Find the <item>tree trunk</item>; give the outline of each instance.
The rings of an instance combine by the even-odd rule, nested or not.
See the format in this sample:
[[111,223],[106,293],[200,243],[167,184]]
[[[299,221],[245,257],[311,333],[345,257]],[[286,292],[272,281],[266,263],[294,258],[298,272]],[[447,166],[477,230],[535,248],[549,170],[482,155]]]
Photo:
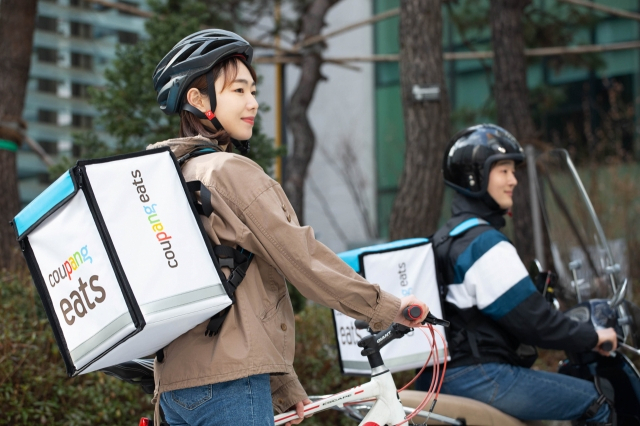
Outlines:
[[0,6],[0,138],[4,141],[0,147],[0,269],[11,266],[17,249],[14,232],[8,224],[19,210],[20,206],[17,183],[16,153],[12,145],[19,146],[23,139],[24,123],[21,118],[23,110],[31,56],[37,4],[37,0],[1,0]]
[[[322,77],[320,70],[323,61],[321,56],[322,44],[316,43],[304,49],[302,53],[301,72],[299,83],[292,96],[287,107],[287,114],[288,124],[293,136],[293,152],[287,159],[285,174],[285,179],[283,187],[301,223],[304,222],[304,184],[315,145],[315,135],[308,120],[307,111],[312,100],[317,84]],[[301,26],[298,39],[302,41],[308,38],[319,34],[325,24],[324,19],[328,11],[338,0],[314,0],[305,11],[301,18]]]
[[[491,21],[494,56],[493,64],[495,80],[494,93],[497,109],[498,124],[513,134],[522,145],[533,143],[536,138],[536,129],[529,106],[526,69],[527,70],[523,29],[523,10],[532,0],[491,0]],[[514,204],[512,209],[514,229],[514,243],[521,258],[527,265],[535,256],[529,185],[529,180],[524,165],[517,170],[518,187],[514,192]]]
[[[398,193],[394,203],[390,221],[390,240],[431,235],[436,230],[442,206],[443,184],[441,169],[443,155],[449,136],[449,104],[443,68],[442,37],[442,0],[402,0],[400,4],[400,73],[406,142],[405,162]],[[423,87],[436,85],[440,88],[439,100],[431,101],[417,101],[411,91],[414,85]]]

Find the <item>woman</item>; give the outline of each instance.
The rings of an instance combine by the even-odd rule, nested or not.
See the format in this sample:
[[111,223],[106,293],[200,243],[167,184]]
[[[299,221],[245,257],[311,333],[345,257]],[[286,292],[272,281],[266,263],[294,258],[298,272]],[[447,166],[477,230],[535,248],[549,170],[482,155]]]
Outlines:
[[[602,343],[609,341],[616,347],[617,339],[614,329],[597,330],[589,323],[579,323],[554,310],[537,291],[511,242],[498,230],[505,225],[504,216],[513,205],[513,192],[517,184],[514,168],[525,159],[522,148],[512,135],[498,126],[488,124],[470,127],[453,136],[445,152],[443,170],[445,183],[456,191],[452,206],[452,218],[434,236],[434,242],[446,241],[435,248],[445,294],[444,317],[452,322],[447,334],[451,356],[441,392],[479,400],[522,420],[586,420],[596,423],[609,421],[609,406],[602,401],[593,383],[567,376],[529,369],[537,355],[532,345],[550,349],[581,351],[599,348]],[[453,228],[470,218],[483,219],[485,225],[472,228],[458,238],[445,238]],[[419,377],[417,389],[427,390],[431,380],[430,373]]]
[[168,114],[181,114],[180,138],[154,144],[150,148],[169,146],[178,159],[203,148],[219,151],[191,158],[182,168],[186,181],[199,180],[209,189],[214,212],[209,218],[201,217],[209,237],[216,244],[243,248],[253,253],[255,257],[236,293],[236,300],[218,333],[211,337],[205,336],[206,322],[179,337],[164,349],[162,361],[156,359],[156,395],[170,425],[273,425],[273,409],[280,412],[295,408],[300,418],[291,424],[302,422],[304,404],[310,403],[292,367],[294,352],[294,316],[285,281],[285,277],[306,297],[356,318],[366,320],[377,330],[387,328],[392,321],[415,327],[419,321],[409,322],[402,317],[401,310],[409,304],[418,303],[427,311],[426,305],[412,297],[399,299],[364,280],[315,238],[311,228],[301,226],[281,186],[250,159],[232,153],[232,144],[245,151],[259,106],[255,98],[256,76],[251,66],[252,47],[235,33],[218,30],[204,30],[182,39],[159,63],[152,77],[161,109]]

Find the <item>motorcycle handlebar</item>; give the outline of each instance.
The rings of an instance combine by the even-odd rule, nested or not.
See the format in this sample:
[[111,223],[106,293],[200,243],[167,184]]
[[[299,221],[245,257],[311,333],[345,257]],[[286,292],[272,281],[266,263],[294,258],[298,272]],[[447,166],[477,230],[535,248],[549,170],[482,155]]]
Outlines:
[[600,349],[605,350],[603,351],[610,352],[613,348],[613,346],[612,342],[608,341],[604,341],[600,346]]

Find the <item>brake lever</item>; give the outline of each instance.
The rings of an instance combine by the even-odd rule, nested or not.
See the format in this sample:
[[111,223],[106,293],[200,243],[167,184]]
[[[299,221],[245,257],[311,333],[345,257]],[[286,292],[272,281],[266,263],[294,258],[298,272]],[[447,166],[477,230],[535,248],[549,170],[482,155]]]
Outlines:
[[440,325],[444,327],[449,327],[450,323],[449,321],[442,319],[440,319],[436,317],[429,312],[423,323],[429,323],[435,325]]

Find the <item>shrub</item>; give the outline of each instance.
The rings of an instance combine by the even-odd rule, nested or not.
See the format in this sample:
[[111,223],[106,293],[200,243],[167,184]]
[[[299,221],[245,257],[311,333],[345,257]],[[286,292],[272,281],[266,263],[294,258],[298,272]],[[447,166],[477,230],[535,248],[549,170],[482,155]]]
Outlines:
[[91,373],[70,379],[66,375],[64,364],[35,288],[26,270],[15,273],[0,272],[0,298],[2,305],[2,320],[0,326],[0,425],[32,425],[36,424],[72,426],[105,424],[112,425],[136,425],[141,414],[152,415],[153,408],[150,402],[150,396],[143,393],[139,388],[100,373]]

